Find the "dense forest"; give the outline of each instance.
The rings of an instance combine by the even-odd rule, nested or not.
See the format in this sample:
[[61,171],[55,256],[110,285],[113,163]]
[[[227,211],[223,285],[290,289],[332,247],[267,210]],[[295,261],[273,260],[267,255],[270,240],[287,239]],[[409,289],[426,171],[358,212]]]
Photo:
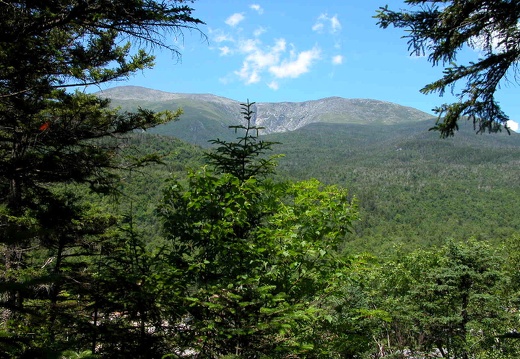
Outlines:
[[422,248],[440,244],[448,238],[462,240],[472,237],[487,241],[500,242],[517,232],[520,223],[515,209],[520,189],[515,179],[519,175],[518,162],[520,139],[517,134],[475,135],[472,125],[462,125],[456,138],[440,139],[437,133],[428,132],[432,122],[425,121],[414,124],[385,126],[322,124],[313,124],[293,133],[272,135],[267,138],[281,142],[278,149],[287,156],[280,160],[279,171],[297,179],[315,177],[326,183],[335,183],[346,187],[358,198],[362,220],[356,227],[356,235],[350,244],[360,251],[368,250],[374,253],[388,253],[392,246],[398,245],[400,250]]
[[[108,216],[113,222],[98,254],[76,256],[72,247],[63,260],[69,279],[79,274],[95,288],[90,304],[78,302],[75,285],[64,286],[56,304],[75,312],[60,311],[60,325],[67,327],[66,338],[58,329],[51,342],[65,351],[50,351],[49,340],[34,334],[22,341],[25,346],[9,348],[12,354],[23,348],[42,348],[56,357],[234,357],[426,357],[433,355],[448,357],[511,358],[518,356],[516,302],[519,290],[516,275],[520,250],[513,222],[497,228],[497,218],[509,215],[498,210],[504,202],[513,219],[516,205],[511,193],[517,139],[506,137],[490,137],[490,143],[467,130],[459,140],[439,140],[428,134],[411,137],[389,156],[372,144],[359,140],[374,150],[369,155],[357,145],[359,153],[337,153],[344,143],[331,141],[334,135],[345,138],[335,125],[329,133],[326,125],[315,125],[296,133],[257,137],[239,131],[236,141],[217,141],[209,151],[169,137],[145,133],[128,134],[121,147],[122,158],[145,158],[154,154],[155,163],[119,173],[119,195],[108,197],[86,195],[99,216]],[[98,313],[96,327],[83,322],[76,315],[82,311],[88,323],[91,313]],[[38,266],[49,256],[34,250],[30,261]],[[470,192],[477,179],[492,188]],[[510,156],[497,165],[495,156],[509,148]],[[241,163],[262,169],[256,173],[244,171]],[[464,214],[464,208],[482,208],[482,213]],[[367,173],[368,182],[356,180],[353,176]],[[384,189],[371,198],[370,187]],[[322,147],[317,136],[334,148]],[[34,331],[34,317],[25,330]],[[480,152],[466,142],[477,141]],[[449,202],[458,213],[447,213]],[[281,147],[289,153],[279,157]],[[353,162],[339,165],[350,157]],[[466,202],[475,195],[476,202]],[[356,126],[345,131],[354,133]]]
[[[427,131],[432,122],[425,121],[410,125],[379,126],[317,123],[292,132],[260,136],[263,139],[277,143],[271,153],[284,155],[277,160],[275,178],[282,180],[302,180],[315,178],[326,184],[336,184],[349,189],[351,196],[356,198],[362,219],[353,226],[354,232],[348,239],[348,249],[357,252],[370,252],[374,254],[387,254],[395,250],[404,251],[441,245],[448,239],[464,240],[474,238],[500,244],[516,233],[519,226],[517,197],[520,189],[515,179],[519,176],[518,159],[520,152],[520,136],[513,134],[476,135],[470,125],[462,126],[456,139],[440,139],[437,134]],[[164,160],[164,165],[153,166],[154,176],[146,175],[152,168],[147,168],[144,175],[135,175],[135,184],[130,191],[135,196],[146,193],[159,199],[161,183],[178,169],[194,169],[203,165],[202,154],[207,150],[178,141],[174,137],[150,134],[139,134],[128,140],[135,144],[135,150],[155,149],[169,154]],[[153,217],[139,216],[147,223],[158,228],[153,222]],[[151,177],[158,185],[145,186]],[[176,160],[176,150],[182,153]],[[175,175],[182,177],[182,170]],[[138,203],[148,203],[139,199]]]
[[[123,79],[154,64],[146,45],[176,51],[160,32],[177,34],[201,24],[185,1],[52,1],[45,2],[1,1],[0,86],[0,358],[358,358],[363,359],[390,358],[511,359],[519,357],[520,241],[517,216],[519,135],[475,136],[474,128],[456,124],[468,114],[478,128],[498,130],[507,117],[488,118],[499,109],[494,101],[484,108],[479,101],[481,92],[472,92],[474,102],[447,108],[448,116],[435,126],[444,136],[460,130],[455,138],[439,139],[426,122],[381,124],[312,123],[289,133],[260,135],[252,102],[241,105],[242,120],[229,126],[230,137],[212,139],[207,149],[147,130],[182,118],[182,111],[112,108],[109,99],[71,89]],[[385,26],[394,20],[398,26],[415,19],[384,10],[379,14]],[[459,68],[435,88],[441,88],[458,76]],[[517,18],[507,27],[517,34]],[[419,15],[443,16],[442,10]],[[480,77],[472,89],[482,88]]]

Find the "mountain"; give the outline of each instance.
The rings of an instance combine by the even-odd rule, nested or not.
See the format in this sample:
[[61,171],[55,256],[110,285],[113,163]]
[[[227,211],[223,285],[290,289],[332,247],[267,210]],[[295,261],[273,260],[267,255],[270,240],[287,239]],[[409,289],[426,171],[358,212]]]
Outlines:
[[[361,217],[352,236],[345,243],[346,249],[387,253],[440,244],[449,238],[464,240],[470,237],[488,241],[503,242],[516,234],[520,228],[520,165],[520,133],[476,134],[471,122],[462,122],[455,138],[441,139],[438,133],[427,130],[433,125],[431,116],[416,110],[385,102],[373,100],[349,100],[336,97],[299,103],[260,103],[256,105],[257,121],[267,125],[270,132],[265,138],[279,143],[273,147],[273,152],[286,155],[278,161],[277,176],[296,180],[314,178],[326,183],[340,185],[349,189],[349,193],[358,199]],[[131,192],[159,200],[161,184],[174,173],[179,177],[186,167],[195,168],[202,164],[200,148],[187,145],[158,134],[170,135],[207,146],[206,139],[223,138],[234,139],[237,135],[226,126],[240,121],[239,102],[211,95],[174,94],[135,87],[121,87],[105,91],[102,95],[112,98],[115,105],[130,109],[140,106],[158,110],[183,106],[185,113],[180,121],[155,129],[156,134],[136,134],[144,151],[156,148],[167,154],[165,160],[166,166],[153,168],[155,172],[147,172]],[[151,223],[150,227],[157,228],[157,223]],[[149,207],[142,212],[152,213]],[[135,201],[146,205],[146,200]],[[153,218],[144,214],[141,218]]]
[[422,122],[384,126],[374,125],[313,123],[293,132],[267,135],[267,139],[281,143],[275,149],[276,153],[284,153],[284,157],[279,160],[278,172],[296,179],[316,178],[322,182],[341,185],[357,198],[360,208],[361,222],[356,225],[356,231],[346,244],[346,248],[383,254],[440,244],[449,239],[466,240],[470,237],[500,243],[516,235],[520,228],[520,181],[520,133],[476,134],[471,122],[463,122],[454,138],[440,139],[439,134],[427,130],[432,124],[428,121]]
[[[125,110],[134,110],[139,107],[151,109],[156,111],[169,110],[174,110],[180,107],[184,112],[180,121],[169,123],[158,127],[151,132],[167,135],[171,135],[191,143],[208,146],[208,140],[218,138],[229,140],[235,139],[233,134],[228,131],[228,126],[242,122],[242,116],[240,112],[240,102],[226,98],[208,94],[191,94],[171,93],[134,86],[123,86],[102,91],[97,95],[111,99],[113,105]],[[323,99],[299,102],[256,103],[253,108],[255,114],[254,121],[257,126],[264,127],[263,134],[280,133],[297,130],[313,123],[322,123],[388,125],[403,123],[415,123],[426,120],[431,120],[432,116],[416,109],[388,102],[368,99],[348,99],[337,97],[331,97]]]

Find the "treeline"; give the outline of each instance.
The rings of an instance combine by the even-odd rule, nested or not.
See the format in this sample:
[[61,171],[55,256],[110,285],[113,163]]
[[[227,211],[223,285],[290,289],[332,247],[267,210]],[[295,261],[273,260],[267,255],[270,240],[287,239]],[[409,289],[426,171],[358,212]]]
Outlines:
[[326,183],[341,184],[358,198],[362,220],[355,228],[356,234],[351,244],[357,252],[366,250],[376,253],[387,253],[396,242],[403,249],[411,250],[441,244],[448,238],[460,240],[472,237],[499,243],[515,234],[520,226],[516,199],[520,193],[520,188],[516,179],[520,174],[517,160],[520,153],[520,143],[518,134],[475,134],[471,125],[462,123],[456,138],[440,139],[438,133],[428,132],[431,123],[426,122],[414,124],[389,126],[314,124],[294,132],[267,136],[270,140],[282,142],[277,149],[286,156],[280,159],[278,169],[284,176],[294,179],[316,178]]
[[[402,203],[424,197],[428,199],[417,212],[433,211],[428,203],[445,203],[451,199],[449,218],[460,208],[476,213],[449,189],[460,191],[474,188],[498,197],[495,208],[481,207],[486,216],[506,216],[513,205],[503,179],[517,179],[513,169],[497,155],[495,168],[485,161],[470,163],[482,173],[493,173],[497,180],[473,178],[470,186],[433,176],[432,183],[442,189],[440,198],[425,180],[444,167],[428,161],[429,142],[404,142],[395,148],[391,171],[379,173],[368,164],[359,170],[332,171],[342,158],[362,158],[355,150],[325,159],[318,146],[305,163],[290,150],[276,173],[276,154],[270,152],[278,140],[259,138],[249,103],[244,105],[245,124],[233,127],[238,132],[236,141],[214,140],[214,152],[208,153],[169,138],[148,137],[146,130],[178,118],[181,111],[156,113],[142,108],[129,113],[111,108],[108,100],[84,92],[67,90],[127,78],[136,72],[153,66],[154,57],[145,49],[158,47],[176,51],[163,35],[202,24],[185,2],[95,0],[77,2],[57,0],[48,2],[0,1],[2,38],[0,44],[0,358],[376,358],[381,357],[518,358],[518,238],[503,232],[494,241],[462,236],[439,246],[428,246],[430,228],[442,228],[434,236],[461,224],[436,215],[437,226],[416,227],[413,237],[406,228],[420,217],[404,210]],[[445,157],[446,177],[464,178],[450,162],[465,168],[458,155]],[[401,233],[367,215],[370,209],[401,225]],[[353,175],[376,181],[366,188],[375,194],[363,199],[363,188]],[[421,174],[410,163],[418,156],[430,170]],[[500,147],[482,148],[488,154],[503,154]],[[404,180],[404,188],[391,185],[394,179]],[[411,243],[395,243],[396,233]],[[374,135],[374,143],[383,138],[381,130]],[[351,139],[362,149],[362,137]],[[489,222],[483,221],[483,227],[498,228]],[[412,189],[424,189],[415,198]],[[325,134],[320,141],[333,144]],[[370,205],[359,210],[360,202]]]
[[[337,184],[349,189],[350,195],[358,200],[361,220],[354,225],[354,233],[348,237],[350,251],[357,252],[368,251],[375,254],[387,254],[396,246],[407,251],[441,245],[448,239],[463,240],[474,238],[499,244],[516,234],[520,227],[519,206],[516,200],[520,194],[520,188],[516,179],[520,174],[516,159],[520,154],[520,142],[517,134],[474,135],[471,126],[462,126],[457,138],[441,140],[436,133],[427,132],[429,123],[389,127],[362,125],[316,124],[294,132],[265,136],[266,140],[278,142],[273,152],[285,154],[279,159],[275,179],[301,180],[315,178],[326,184]],[[165,164],[142,170],[142,174],[135,173],[134,180],[124,184],[134,197],[145,196],[134,203],[146,203],[146,196],[160,197],[160,185],[169,175],[170,159],[165,158]],[[200,148],[185,144],[185,158],[172,161],[179,170],[186,164],[189,169],[203,165]],[[152,148],[161,141],[165,150],[174,154],[179,143],[171,137],[140,134],[148,147]],[[138,210],[136,214],[143,221],[157,228],[157,223],[153,216],[141,215]],[[145,181],[156,181],[157,185],[147,186]]]
[[[138,158],[158,163],[121,172],[120,199],[115,203],[103,197],[93,198],[82,186],[60,186],[55,193],[75,191],[78,199],[85,197],[74,206],[60,207],[58,202],[47,221],[56,221],[55,241],[24,251],[24,267],[8,268],[5,274],[14,277],[10,282],[24,306],[3,310],[2,341],[3,358],[165,358],[172,357],[215,358],[409,358],[443,357],[448,358],[516,358],[520,352],[517,315],[520,284],[517,274],[520,255],[517,236],[497,244],[473,238],[418,249],[398,247],[379,257],[351,246],[356,240],[355,228],[359,223],[358,200],[343,188],[310,179],[298,181],[276,177],[276,156],[270,152],[279,144],[257,137],[255,128],[249,121],[235,142],[215,140],[216,149],[206,154],[174,139],[135,134],[124,141],[121,160],[133,162]],[[151,188],[162,188],[158,196]],[[247,104],[243,112],[251,113]]]
[[[473,238],[419,249],[395,247],[384,256],[359,251],[350,245],[356,241],[355,227],[359,224],[358,200],[340,186],[323,184],[316,180],[275,179],[275,156],[270,153],[278,144],[258,138],[249,122],[236,142],[216,141],[216,149],[206,154],[174,139],[135,134],[125,140],[122,158],[154,158],[159,163],[123,173],[118,203],[94,198],[78,185],[73,189],[91,200],[55,213],[49,220],[70,224],[59,233],[63,240],[24,252],[24,266],[5,272],[16,277],[16,289],[22,293],[23,309],[3,313],[1,341],[3,357],[48,358],[225,358],[430,358],[516,358],[520,352],[517,329],[520,279],[517,275],[520,252],[517,236],[497,244]],[[162,188],[159,196],[150,188]]]

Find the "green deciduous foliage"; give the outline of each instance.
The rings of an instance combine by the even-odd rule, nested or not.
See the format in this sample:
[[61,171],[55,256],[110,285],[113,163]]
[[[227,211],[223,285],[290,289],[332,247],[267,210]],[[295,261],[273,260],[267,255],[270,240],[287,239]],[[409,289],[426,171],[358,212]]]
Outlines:
[[[349,199],[345,190],[334,186],[324,186],[315,180],[292,183],[278,183],[250,172],[241,172],[245,165],[258,160],[248,147],[254,147],[257,139],[242,139],[247,156],[237,156],[230,163],[227,150],[220,151],[225,158],[213,157],[218,174],[206,168],[190,174],[185,187],[175,180],[169,184],[160,208],[166,234],[173,246],[169,260],[177,271],[172,279],[178,284],[180,300],[176,320],[184,326],[184,330],[179,332],[180,351],[193,350],[203,357],[215,358],[230,355],[241,357],[285,357],[289,355],[323,355],[329,357],[334,335],[328,336],[318,329],[330,316],[331,307],[326,302],[337,289],[338,279],[348,266],[336,253],[357,214],[356,206]],[[250,136],[251,124],[247,122],[245,136]],[[273,164],[265,162],[264,168],[270,168]],[[228,144],[222,145],[229,150]]]
[[[82,204],[82,198],[86,191],[81,185],[102,193],[111,192],[118,180],[112,169],[122,165],[117,156],[120,136],[130,131],[149,128],[178,117],[179,113],[156,113],[141,109],[130,114],[109,109],[109,101],[78,91],[67,92],[66,88],[104,83],[108,81],[125,79],[136,71],[152,67],[154,58],[149,52],[132,45],[159,46],[178,52],[166,40],[166,36],[202,23],[191,15],[192,9],[181,1],[88,1],[54,0],[45,2],[23,1],[1,2],[0,79],[0,246],[3,274],[0,280],[0,331],[10,345],[3,352],[19,355],[25,352],[34,357],[62,350],[75,341],[90,320],[89,314],[81,310],[85,304],[81,299],[90,290],[88,264],[92,255],[100,253],[101,241],[109,239],[104,233],[114,220],[95,207]],[[69,312],[82,313],[75,319],[64,319]]]
[[507,334],[517,327],[516,306],[511,306],[506,289],[511,285],[510,273],[506,268],[500,252],[486,244],[471,240],[466,243],[456,243],[450,242],[441,248],[428,251],[416,251],[395,261],[387,261],[377,270],[370,273],[365,284],[372,283],[369,287],[373,291],[370,297],[375,301],[370,305],[382,313],[386,313],[386,320],[381,320],[375,339],[376,351],[385,355],[393,355],[399,357],[436,355],[448,358],[513,358],[519,355],[516,341],[506,339]]
[[[453,88],[460,83],[464,84],[456,95],[459,101],[451,104],[445,104],[435,109],[439,116],[438,122],[434,129],[439,130],[442,136],[451,136],[458,128],[457,123],[463,115],[469,117],[475,124],[479,132],[487,131],[494,132],[499,131],[502,125],[506,125],[509,118],[501,109],[495,97],[496,90],[507,80],[516,81],[516,67],[519,59],[518,44],[520,37],[518,30],[518,21],[520,17],[520,6],[516,1],[456,0],[449,1],[439,0],[408,0],[404,2],[410,6],[410,10],[393,11],[387,7],[381,8],[376,17],[380,26],[386,28],[391,25],[408,30],[409,48],[416,55],[427,55],[429,60],[434,66],[440,64],[445,66],[443,77],[425,86],[421,91],[426,94],[436,92],[442,95],[448,88]],[[456,64],[457,54],[465,47],[470,47],[482,53],[482,57],[478,61],[465,64]]]

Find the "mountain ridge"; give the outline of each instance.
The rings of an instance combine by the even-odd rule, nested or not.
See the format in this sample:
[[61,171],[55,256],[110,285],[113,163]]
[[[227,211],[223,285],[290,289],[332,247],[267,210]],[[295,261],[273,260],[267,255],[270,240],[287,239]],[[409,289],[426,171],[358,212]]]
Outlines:
[[[277,143],[272,152],[286,155],[278,159],[277,178],[298,180],[315,178],[327,184],[334,184],[346,187],[359,204],[361,220],[345,246],[384,254],[398,247],[405,250],[420,245],[438,245],[448,238],[490,240],[502,241],[519,231],[520,225],[517,199],[520,195],[520,185],[517,180],[520,175],[520,133],[476,134],[471,121],[462,121],[455,137],[442,139],[437,132],[429,131],[434,121],[407,118],[407,112],[401,106],[368,101],[360,101],[357,111],[350,110],[354,123],[348,123],[345,113],[338,117],[341,107],[331,113],[327,105],[344,102],[339,98],[320,102],[277,104],[279,111],[293,110],[304,117],[307,105],[329,122],[310,123],[296,130],[267,134],[263,139]],[[183,106],[185,112],[180,121],[155,128],[149,133],[136,133],[145,149],[153,148],[155,139],[160,137],[161,145],[155,146],[175,155],[178,142],[165,136],[173,136],[190,143],[209,147],[207,139],[236,140],[237,134],[228,128],[228,124],[236,124],[240,116],[237,101],[229,100],[229,106],[213,102],[193,101],[184,97],[174,103]],[[138,105],[156,110],[174,105],[171,101],[115,100],[128,108]],[[378,105],[394,111],[403,120],[395,125],[385,121],[389,117],[379,113]],[[167,164],[164,179],[174,169],[180,166]],[[162,180],[150,187],[148,176],[143,188],[159,188]],[[257,108],[262,116],[267,117],[267,106]],[[373,121],[361,121],[373,115],[378,117]],[[200,156],[200,147],[194,147],[195,155]],[[237,118],[231,118],[230,111],[237,114]],[[189,149],[182,156],[188,156]]]
[[196,94],[188,93],[175,93],[138,86],[127,85],[125,86],[119,86],[96,92],[97,95],[113,99],[122,100],[137,100],[156,101],[173,100],[188,97],[198,97],[211,99],[213,98],[227,100],[233,102],[237,101],[228,98],[207,93]]
[[[370,99],[348,99],[337,96],[299,102],[258,102],[253,105],[254,116],[253,121],[256,126],[265,128],[262,134],[278,133],[296,130],[310,124],[319,122],[334,123],[376,124],[383,125],[401,123],[412,123],[433,119],[433,116],[417,109],[385,101]],[[183,132],[198,131],[202,139],[215,138],[215,130],[219,136],[219,128],[225,129],[229,126],[243,121],[239,101],[211,94],[199,94],[173,93],[136,86],[120,86],[95,93],[99,96],[110,98],[113,104],[125,110],[133,110],[139,106],[157,111],[175,109],[179,107],[183,108],[184,114],[179,122],[167,124],[165,128],[159,127],[158,131],[167,134],[177,133],[183,139],[193,142],[190,138],[185,138]]]
[[[160,90],[139,86],[128,85],[123,86],[118,86],[99,91],[95,93],[100,96],[117,100],[135,100],[156,101],[171,100],[188,97],[195,98],[218,99],[235,103],[242,103],[242,101],[232,99],[222,96],[209,93],[177,93]],[[342,100],[360,102],[371,102],[403,107],[418,111],[428,115],[428,114],[412,107],[402,105],[388,101],[365,98],[346,98],[339,96],[329,96],[324,98],[301,101],[288,101],[266,102],[259,102],[256,104],[277,104],[281,105],[286,104],[299,104],[309,102],[316,102],[326,100],[334,101],[335,100]]]

